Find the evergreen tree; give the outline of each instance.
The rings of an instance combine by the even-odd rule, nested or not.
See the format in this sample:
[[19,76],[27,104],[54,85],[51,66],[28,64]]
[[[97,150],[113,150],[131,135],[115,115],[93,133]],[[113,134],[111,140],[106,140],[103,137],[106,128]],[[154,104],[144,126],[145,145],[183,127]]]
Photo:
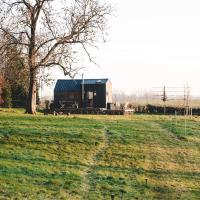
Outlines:
[[27,96],[27,91],[25,91],[24,86],[19,84],[20,85],[12,85],[11,89],[12,95],[12,103],[13,107],[17,108],[18,107],[24,107],[26,106]]
[[12,106],[12,95],[11,88],[9,84],[5,84],[2,89],[2,93],[3,91],[2,95],[3,101],[3,105],[2,106],[6,108],[11,108]]
[[[1,71],[2,71],[3,76],[6,83],[3,93],[6,93],[3,95],[4,105],[4,106],[7,105],[15,107],[26,107],[27,98],[28,90],[28,84],[29,80],[28,76],[28,72],[21,56],[17,49],[16,45],[12,45],[6,52],[6,62],[4,66]],[[9,98],[6,98],[8,94]],[[10,105],[10,101],[10,99],[12,103]],[[5,102],[9,101],[8,103]]]

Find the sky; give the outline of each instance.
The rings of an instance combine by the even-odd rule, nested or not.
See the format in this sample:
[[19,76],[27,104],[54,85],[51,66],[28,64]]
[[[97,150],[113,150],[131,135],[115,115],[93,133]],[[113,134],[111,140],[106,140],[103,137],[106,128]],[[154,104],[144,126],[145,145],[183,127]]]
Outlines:
[[[170,87],[182,87],[187,84],[190,86],[192,95],[200,96],[200,11],[199,13],[200,4],[200,0],[111,0],[107,0],[113,4],[114,12],[108,24],[107,35],[107,42],[99,44],[97,49],[92,50],[92,54],[98,66],[82,58],[82,64],[85,69],[75,78],[81,78],[81,73],[84,73],[84,78],[109,78],[112,83],[114,91],[122,91],[128,94],[143,91],[150,91],[155,87],[169,86]],[[60,71],[53,77],[56,80],[65,78]]]

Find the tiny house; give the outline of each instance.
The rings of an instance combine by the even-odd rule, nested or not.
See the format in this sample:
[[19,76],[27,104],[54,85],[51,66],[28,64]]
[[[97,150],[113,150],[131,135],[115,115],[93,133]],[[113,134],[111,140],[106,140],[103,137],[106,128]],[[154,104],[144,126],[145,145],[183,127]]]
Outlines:
[[67,108],[71,107],[78,108],[107,108],[108,103],[112,103],[112,85],[109,79],[69,79],[65,80],[57,80],[57,82],[54,89],[54,104],[56,105],[60,105],[63,107]]

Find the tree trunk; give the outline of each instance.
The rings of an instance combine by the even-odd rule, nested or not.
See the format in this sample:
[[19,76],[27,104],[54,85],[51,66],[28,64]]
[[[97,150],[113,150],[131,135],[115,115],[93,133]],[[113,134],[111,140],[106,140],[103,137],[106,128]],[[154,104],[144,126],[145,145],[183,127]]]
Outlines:
[[36,79],[35,70],[30,70],[30,75],[29,90],[28,98],[27,100],[26,113],[31,114],[36,114]]

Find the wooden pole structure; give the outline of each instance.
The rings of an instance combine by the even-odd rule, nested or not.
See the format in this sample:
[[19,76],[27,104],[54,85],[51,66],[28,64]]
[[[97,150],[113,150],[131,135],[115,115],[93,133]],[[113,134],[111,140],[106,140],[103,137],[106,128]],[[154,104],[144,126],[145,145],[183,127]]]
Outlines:
[[164,85],[163,93],[162,100],[164,103],[164,116],[166,113],[166,100],[167,102],[166,89]]

